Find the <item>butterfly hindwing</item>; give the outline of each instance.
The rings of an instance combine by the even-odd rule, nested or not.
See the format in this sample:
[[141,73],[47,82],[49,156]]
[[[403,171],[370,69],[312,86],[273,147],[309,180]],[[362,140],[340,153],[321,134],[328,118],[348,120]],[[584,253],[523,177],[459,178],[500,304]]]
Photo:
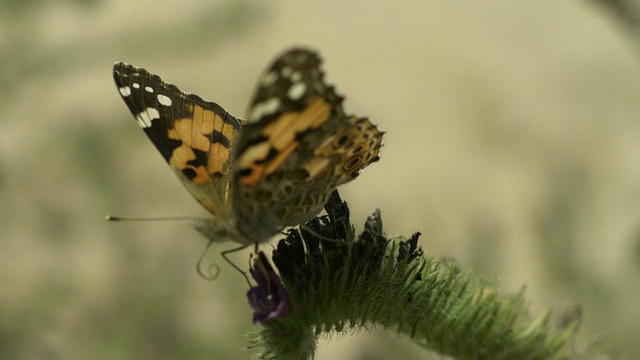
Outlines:
[[234,149],[241,129],[241,121],[231,115],[216,103],[206,101],[196,95],[184,92],[174,85],[165,82],[159,77],[141,68],[119,62],[114,65],[113,75],[120,94],[131,112],[150,139],[186,187],[203,206],[216,216],[227,216],[230,211],[229,199],[231,188],[231,178]]

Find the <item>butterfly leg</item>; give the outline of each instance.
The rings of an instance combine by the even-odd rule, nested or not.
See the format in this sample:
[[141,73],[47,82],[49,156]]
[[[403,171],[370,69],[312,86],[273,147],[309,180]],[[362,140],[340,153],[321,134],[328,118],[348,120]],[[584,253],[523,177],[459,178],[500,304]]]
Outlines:
[[[235,269],[242,274],[245,279],[251,288],[251,286],[252,286],[248,277],[245,271],[244,271],[234,263],[227,257],[228,254],[240,251],[248,247],[250,245],[242,245],[242,246],[223,251],[222,250],[221,255],[224,259],[226,261]],[[256,251],[257,249],[257,243],[256,245]]]
[[343,242],[342,240],[329,238],[320,234],[304,224],[301,224],[299,228],[303,229],[308,232],[312,235],[321,239],[325,241],[335,243],[339,243]]

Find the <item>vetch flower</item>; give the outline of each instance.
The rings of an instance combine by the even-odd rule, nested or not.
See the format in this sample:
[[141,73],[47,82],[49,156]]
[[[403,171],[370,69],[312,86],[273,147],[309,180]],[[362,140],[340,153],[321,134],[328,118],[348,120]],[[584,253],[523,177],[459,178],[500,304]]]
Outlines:
[[251,288],[247,293],[248,300],[251,306],[254,310],[253,323],[261,323],[268,320],[286,316],[290,313],[290,301],[288,292],[284,287],[280,279],[271,266],[263,252],[259,252],[253,263],[250,272],[257,284],[256,286]]

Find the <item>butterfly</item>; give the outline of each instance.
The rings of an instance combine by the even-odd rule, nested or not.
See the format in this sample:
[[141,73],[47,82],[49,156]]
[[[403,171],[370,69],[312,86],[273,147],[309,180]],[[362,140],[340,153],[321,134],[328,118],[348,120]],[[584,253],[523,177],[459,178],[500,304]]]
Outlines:
[[345,114],[342,107],[343,97],[336,93],[333,86],[327,85],[320,67],[321,61],[317,53],[306,49],[294,48],[277,57],[260,79],[246,120],[231,115],[218,104],[182,90],[144,69],[121,62],[114,63],[113,76],[119,93],[138,123],[187,189],[212,216],[194,222],[193,226],[213,243],[231,239],[244,247],[265,242],[287,227],[298,225],[314,217],[322,208],[335,188],[354,179],[364,167],[378,160],[383,134],[366,118]]

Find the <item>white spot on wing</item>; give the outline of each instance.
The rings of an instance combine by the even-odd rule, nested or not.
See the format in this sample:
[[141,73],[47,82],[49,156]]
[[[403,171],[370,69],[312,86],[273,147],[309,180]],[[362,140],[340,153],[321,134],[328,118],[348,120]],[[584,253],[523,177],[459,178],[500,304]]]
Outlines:
[[154,92],[153,88],[149,86],[145,86],[145,90],[150,93],[153,93]]
[[293,82],[299,82],[301,80],[302,76],[300,72],[298,71],[297,71],[292,74],[291,75],[290,80]]
[[262,80],[262,86],[266,87],[270,86],[277,80],[278,76],[277,72],[271,71],[264,76]]
[[140,88],[140,85],[137,83],[133,83],[132,86],[133,88],[138,89]]
[[249,117],[249,122],[255,122],[262,118],[275,112],[279,109],[280,105],[280,99],[273,97],[255,105]]
[[129,86],[123,86],[118,89],[121,95],[121,96],[126,97],[130,95],[131,95],[131,90]]
[[167,96],[162,94],[158,94],[157,97],[158,102],[162,105],[165,106],[171,106],[172,104],[172,100]]
[[299,99],[305,94],[306,90],[306,85],[302,82],[297,82],[292,85],[289,89],[287,93],[287,95],[290,99],[295,101]]
[[157,109],[150,107],[147,108],[147,109],[142,112],[139,113],[136,117],[139,123],[139,124],[142,128],[146,128],[151,127],[153,119],[159,119],[160,115]]
[[291,75],[292,71],[292,69],[290,67],[286,66],[281,69],[281,75],[286,78],[287,78]]

